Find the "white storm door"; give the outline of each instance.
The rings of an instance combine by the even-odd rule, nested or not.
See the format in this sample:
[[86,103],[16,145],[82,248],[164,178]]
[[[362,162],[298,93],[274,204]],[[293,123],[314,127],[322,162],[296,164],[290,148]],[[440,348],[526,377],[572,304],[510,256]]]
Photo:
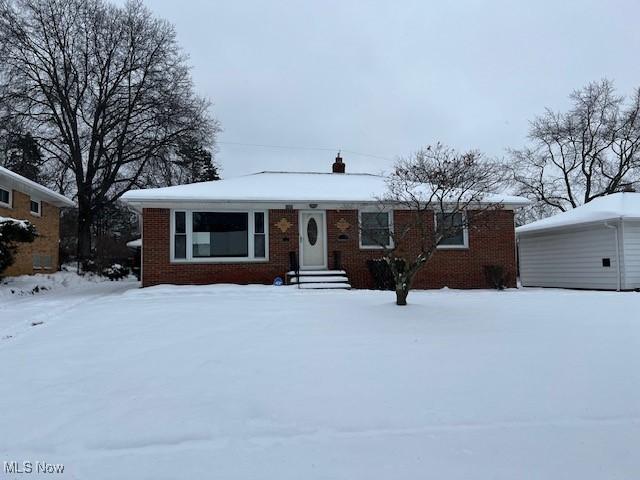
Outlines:
[[300,269],[323,269],[327,268],[326,250],[326,229],[325,212],[321,211],[301,211],[300,216]]

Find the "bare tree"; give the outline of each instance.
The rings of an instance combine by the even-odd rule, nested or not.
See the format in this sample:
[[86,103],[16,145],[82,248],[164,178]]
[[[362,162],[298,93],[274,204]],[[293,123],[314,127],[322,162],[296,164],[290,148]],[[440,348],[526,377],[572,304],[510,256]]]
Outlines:
[[[368,216],[369,220],[362,219],[359,226],[364,241],[379,246],[395,280],[396,305],[405,305],[415,275],[424,267],[440,245],[447,243],[467,230],[487,225],[488,212],[498,210],[502,205],[489,193],[499,186],[503,180],[503,169],[499,163],[487,160],[477,151],[460,153],[439,143],[419,151],[410,158],[399,160],[387,181],[387,194],[379,200],[376,215]],[[384,213],[394,210],[393,225],[389,225]]]
[[547,109],[545,114],[532,121],[529,136],[532,145],[520,150],[511,150],[508,169],[511,173],[511,179],[519,193],[535,201],[527,214],[533,218],[547,216],[555,212],[571,209],[602,196],[623,190],[640,179],[640,89],[636,90],[629,100],[616,95],[612,81],[603,80],[571,93],[572,106],[567,112],[557,113]]
[[48,165],[58,173],[56,182],[61,190],[71,181],[78,205],[78,254],[81,259],[89,258],[91,250],[91,224],[98,215],[127,191],[140,185],[148,165],[179,146],[185,138],[195,138],[204,145],[213,143],[219,126],[208,114],[208,102],[195,95],[186,58],[177,45],[174,28],[168,22],[156,18],[139,2],[129,2],[121,7],[106,3],[102,0],[0,0],[0,118],[26,126],[48,159]]

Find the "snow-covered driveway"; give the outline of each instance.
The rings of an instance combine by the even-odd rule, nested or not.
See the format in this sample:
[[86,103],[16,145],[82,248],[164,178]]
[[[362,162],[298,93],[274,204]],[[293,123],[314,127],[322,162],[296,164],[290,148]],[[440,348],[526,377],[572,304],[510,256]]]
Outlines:
[[158,287],[138,291],[133,283],[106,283],[82,301],[64,300],[75,294],[58,291],[16,299],[0,296],[0,325],[38,310],[43,325],[12,328],[16,335],[0,340],[0,461],[46,461],[65,464],[65,474],[56,478],[101,479],[417,479],[545,479],[549,478],[636,479],[640,471],[640,294],[548,290],[411,292],[409,307],[394,307],[392,293],[364,291],[300,291],[287,287],[244,286]]

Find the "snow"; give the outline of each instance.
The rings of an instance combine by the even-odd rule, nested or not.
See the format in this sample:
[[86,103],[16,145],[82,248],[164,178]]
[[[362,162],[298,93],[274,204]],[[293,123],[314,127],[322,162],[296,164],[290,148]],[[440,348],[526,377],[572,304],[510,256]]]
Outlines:
[[130,248],[141,248],[142,246],[142,239],[140,238],[133,240],[126,243],[126,246]]
[[321,279],[316,279],[320,281],[314,282],[306,282],[300,283],[299,287],[295,288],[306,289],[350,289],[351,285],[346,282],[336,282],[331,280]]
[[107,278],[90,274],[79,276],[72,267],[66,266],[67,270],[49,274],[24,275],[0,279],[0,339],[12,338],[23,333],[30,328],[32,323],[40,322],[49,317],[49,312],[42,309],[42,304],[58,306],[62,304],[71,308],[79,302],[91,301],[95,296],[101,296],[113,290],[122,290],[125,284],[128,289],[139,284],[128,279],[127,283],[111,282]]
[[[125,202],[135,205],[147,202],[205,201],[268,202],[351,202],[374,203],[387,194],[387,187],[384,176],[365,174],[303,173],[295,172],[261,172],[259,173],[216,181],[152,189],[135,190],[125,193],[122,198]],[[489,203],[502,203],[514,206],[521,206],[530,203],[526,198],[509,195],[489,194],[483,199]]]
[[407,308],[394,306],[392,292],[356,291],[309,291],[288,287],[219,285],[211,286],[162,286],[136,290],[137,282],[80,283],[29,297],[0,296],[0,324],[15,316],[25,323],[35,318],[43,323],[0,342],[0,455],[3,460],[63,462],[66,473],[55,478],[91,479],[198,478],[249,479],[447,479],[634,478],[640,470],[640,348],[639,295],[634,293],[590,292],[530,289],[501,291],[412,291]]
[[628,192],[621,192],[597,198],[588,203],[571,210],[516,228],[517,234],[541,231],[555,228],[559,228],[618,219],[640,219],[640,193]]
[[[29,222],[25,220],[13,219],[15,218],[0,216],[0,224],[7,222],[7,223],[10,222],[18,225],[19,227],[23,229],[27,229],[28,227]],[[0,233],[0,238],[2,235],[0,231]]]
[[292,271],[287,272],[287,275],[292,276],[297,274],[311,276],[339,275],[342,276],[346,275],[346,270],[304,270],[299,270],[298,272]]
[[21,220],[9,217],[6,217],[0,216],[0,223],[7,222],[11,222],[16,223],[23,227],[24,228],[26,228],[28,223],[26,220]]
[[18,190],[31,194],[32,193],[36,193],[39,199],[42,199],[53,205],[60,207],[71,207],[75,205],[73,201],[62,195],[56,192],[22,176],[4,167],[0,166],[0,178],[8,179],[12,182],[21,186]]
[[294,283],[298,282],[312,282],[316,281],[329,282],[342,282],[346,279],[345,275],[339,275],[335,276],[325,275],[320,276],[316,275],[306,275],[302,274],[298,277],[295,277],[290,280]]

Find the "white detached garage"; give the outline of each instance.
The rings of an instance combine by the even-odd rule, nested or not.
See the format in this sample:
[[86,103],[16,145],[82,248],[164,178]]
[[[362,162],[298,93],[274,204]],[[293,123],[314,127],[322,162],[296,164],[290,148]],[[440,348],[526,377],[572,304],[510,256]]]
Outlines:
[[575,209],[516,228],[518,242],[521,282],[523,286],[616,290],[627,290],[640,289],[640,193],[624,192],[601,197]]

